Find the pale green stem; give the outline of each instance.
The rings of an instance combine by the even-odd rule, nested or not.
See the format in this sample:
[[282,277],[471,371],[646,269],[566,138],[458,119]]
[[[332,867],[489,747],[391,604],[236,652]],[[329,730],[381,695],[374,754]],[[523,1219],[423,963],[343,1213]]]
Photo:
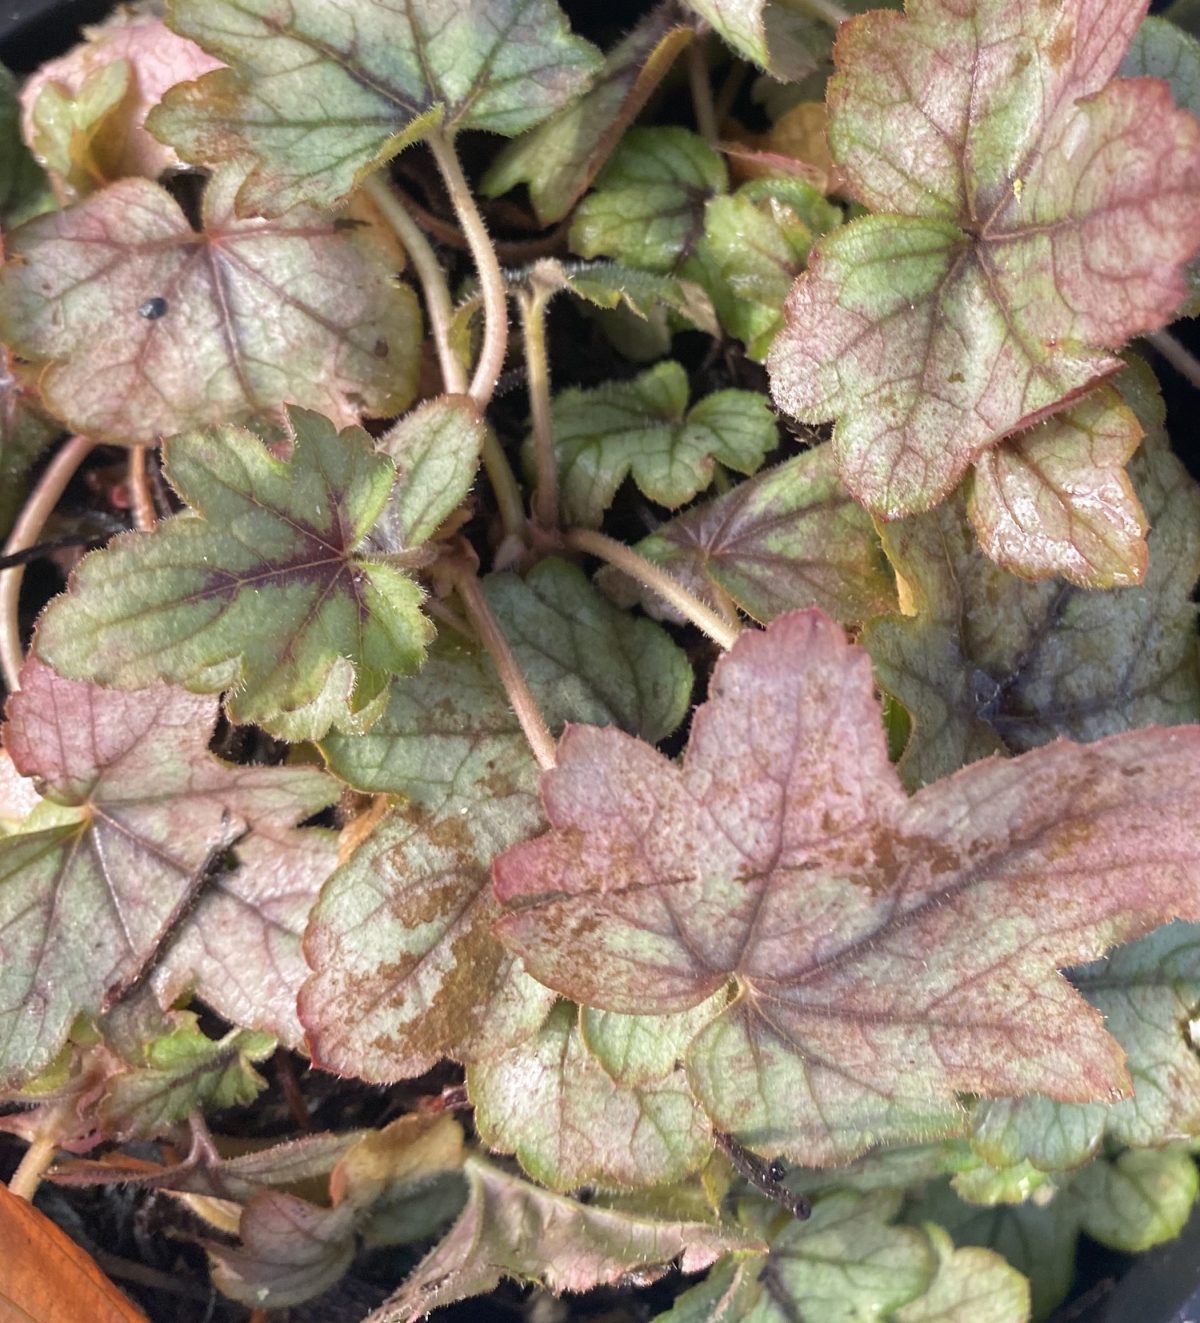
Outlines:
[[1164,329],[1149,334],[1145,337],[1168,362],[1178,372],[1196,389],[1200,389],[1200,361],[1174,335]]
[[51,1165],[60,1142],[72,1122],[73,1102],[68,1100],[60,1103],[49,1110],[8,1184],[9,1193],[31,1202],[45,1172]]
[[708,44],[706,39],[698,38],[690,43],[687,52],[687,67],[693,112],[698,132],[711,147],[718,142],[719,134],[708,64]]
[[146,446],[134,446],[130,448],[128,478],[132,513],[135,527],[139,532],[152,532],[157,522],[157,516],[149,485]]
[[[3,553],[7,555],[35,546],[45,524],[82,462],[97,443],[89,437],[73,436],[62,448],[47,467],[26,502],[3,548]],[[0,571],[0,665],[7,688],[14,694],[19,687],[19,673],[23,659],[18,614],[20,591],[25,569],[23,564]]]
[[482,410],[490,401],[504,364],[508,339],[508,316],[505,284],[496,254],[460,163],[451,137],[436,130],[427,139],[444,181],[461,229],[468,243],[479,278],[484,307],[484,333],[480,354],[468,393]]
[[532,752],[543,770],[550,770],[556,766],[556,746],[540,709],[474,574],[467,571],[457,581],[456,586],[467,615],[492,661]]
[[509,461],[490,427],[485,430],[482,451],[482,460],[495,494],[503,526],[506,533],[524,541],[526,533],[526,520],[521,492]]
[[423,232],[383,175],[377,172],[367,178],[363,187],[400,240],[406,251],[421,284],[445,390],[449,393],[462,394],[467,390],[466,371],[451,346],[450,331],[453,319],[453,305],[442,266]]
[[576,529],[566,534],[564,541],[576,549],[601,558],[658,595],[723,648],[730,649],[738,638],[740,631],[737,625],[726,620],[677,581],[664,569],[648,560],[633,549],[598,531],[582,529]]
[[558,469],[552,422],[549,367],[545,333],[546,309],[553,291],[534,278],[532,289],[519,295],[523,332],[528,395],[531,414],[537,482],[534,500],[534,515],[537,523],[546,530],[557,528],[558,519]]

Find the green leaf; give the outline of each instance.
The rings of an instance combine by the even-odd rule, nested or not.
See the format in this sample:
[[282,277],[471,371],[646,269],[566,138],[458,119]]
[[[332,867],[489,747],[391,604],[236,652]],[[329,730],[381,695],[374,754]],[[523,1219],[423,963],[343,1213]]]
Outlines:
[[[895,608],[895,589],[869,516],[852,500],[838,481],[831,449],[824,444],[755,475],[723,495],[704,502],[673,518],[635,548],[711,605],[722,592],[750,616],[764,624],[787,610],[817,606],[845,624],[858,623]],[[659,598],[607,567],[598,579],[622,606],[637,601],[651,614],[666,614]]]
[[717,1266],[705,1282],[681,1294],[671,1312],[661,1316],[658,1323],[789,1323],[796,1318],[866,1320],[893,1318],[895,1310],[920,1297],[933,1280],[938,1261],[925,1235],[914,1228],[889,1225],[901,1205],[899,1196],[886,1191],[867,1195],[837,1190],[815,1201],[810,1221],[787,1220],[772,1238],[769,1254],[740,1255]]
[[686,5],[701,16],[738,54],[756,64],[784,82],[797,82],[813,71],[827,58],[833,35],[833,27],[829,22],[813,16],[793,0],[685,0]]
[[680,506],[711,482],[716,460],[741,473],[752,473],[777,442],[775,419],[766,401],[756,393],[733,389],[716,392],[688,408],[688,376],[680,364],[667,360],[628,382],[612,382],[590,390],[572,389],[559,393],[552,402],[553,431],[559,460],[560,502],[563,518],[570,525],[597,527],[627,474],[645,495],[670,509]]
[[[312,915],[305,947],[314,973],[301,998],[301,1012],[316,1060],[368,1080],[388,1080],[420,1074],[445,1055],[468,1060],[500,1053],[535,1031],[552,1005],[553,996],[525,975],[490,931],[497,909],[489,882],[493,855],[539,830],[544,822],[536,799],[537,767],[489,660],[479,649],[440,639],[419,675],[394,686],[388,708],[370,732],[353,738],[330,736],[322,745],[333,771],[362,791],[403,795],[407,805],[395,808],[328,883]],[[604,602],[576,567],[543,560],[524,581],[508,574],[484,579],[484,590],[543,711],[555,726],[567,719],[619,724],[659,740],[681,722],[691,694],[691,672],[681,652],[649,621],[632,619]]]
[[1143,366],[1126,372],[1119,383],[1149,434],[1129,468],[1149,522],[1149,567],[1143,584],[1100,593],[1084,592],[1056,580],[1027,585],[997,567],[978,550],[959,497],[931,513],[884,527],[884,547],[904,584],[912,615],[874,620],[864,634],[881,686],[906,706],[913,719],[913,732],[898,769],[908,786],[915,786],[949,774],[967,762],[1007,749],[1018,753],[1062,736],[1085,741],[1144,725],[1192,722],[1200,718],[1200,671],[1195,646],[1195,610],[1189,598],[1200,572],[1200,490],[1172,454],[1162,433],[1163,407]]
[[543,258],[535,268],[542,277],[553,277],[565,289],[595,307],[610,311],[619,309],[646,321],[668,309],[678,313],[693,325],[713,335],[719,334],[720,329],[709,297],[702,287],[693,281],[605,262],[573,262],[569,266]]
[[24,502],[30,469],[43,450],[61,429],[40,410],[36,392],[14,376],[14,363],[6,346],[0,344],[0,535],[6,536]]
[[43,401],[74,430],[105,440],[148,443],[190,428],[276,413],[284,402],[312,408],[340,420],[400,411],[414,396],[421,334],[415,295],[392,277],[401,261],[393,242],[376,226],[303,209],[275,222],[236,219],[231,206],[242,172],[230,166],[207,184],[203,201],[203,229],[197,233],[169,192],[148,180],[126,179],[61,212],[31,222],[5,239],[10,260],[0,271],[0,332],[17,354],[38,361]]
[[162,687],[127,694],[62,679],[34,657],[23,667],[21,691],[10,700],[6,743],[18,771],[37,778],[47,798],[18,833],[0,839],[0,1039],[0,1087],[8,1088],[30,1078],[53,1060],[77,1015],[93,1015],[146,969],[184,914],[213,854],[248,829],[276,836],[330,803],[336,786],[314,769],[226,765],[209,756],[206,748],[218,710],[215,701]]
[[7,231],[52,206],[54,201],[45,175],[22,140],[19,119],[19,106],[16,80],[8,69],[0,64],[0,228]]
[[582,1044],[616,1084],[631,1087],[663,1081],[674,1072],[692,1038],[725,1004],[727,998],[723,990],[690,1010],[668,1015],[627,1015],[585,1007],[579,1009],[579,1033]]
[[602,64],[598,50],[571,34],[555,0],[428,0],[399,9],[380,0],[351,0],[333,7],[322,0],[293,0],[282,14],[272,0],[171,0],[170,25],[231,66],[171,91],[147,121],[151,131],[190,161],[211,165],[244,154],[255,162],[238,196],[239,212],[279,215],[299,204],[335,205],[370,171],[434,130],[482,129],[512,137],[534,126],[584,90]]
[[160,523],[152,534],[127,534],[83,560],[72,578],[71,591],[51,604],[39,625],[37,651],[64,673],[130,688],[160,678],[183,683],[201,693],[232,689],[226,705],[233,721],[259,724],[290,741],[320,738],[333,725],[352,731],[370,724],[382,709],[391,677],[419,667],[433,630],[420,611],[421,589],[399,571],[359,551],[390,494],[395,470],[359,428],[337,432],[325,418],[298,409],[290,413],[296,437],[290,464],[274,458],[255,436],[233,426],[178,436],[166,445],[165,472],[191,511]]
[[659,4],[609,53],[592,87],[552,117],[502,149],[482,179],[481,190],[488,196],[498,196],[525,182],[535,214],[544,226],[563,219],[588,186],[681,52],[695,35],[693,29],[677,22],[669,5]]
[[1113,1162],[1095,1162],[1076,1175],[1070,1187],[1071,1196],[1081,1204],[1079,1214],[1083,1231],[1111,1248],[1129,1252],[1141,1251],[1177,1237],[1187,1221],[1200,1188],[1196,1166],[1185,1146],[1175,1145],[1160,1150],[1126,1151]]
[[397,471],[396,486],[385,510],[375,526],[372,537],[383,552],[394,553],[409,550],[428,540],[466,497],[475,478],[488,427],[477,407],[468,397],[446,395],[426,402],[399,420],[379,441],[379,448],[394,461]]
[[1142,0],[978,0],[959,10],[928,2],[911,6],[906,15],[880,11],[847,22],[840,29],[829,98],[831,146],[854,198],[880,214],[857,220],[819,241],[785,308],[787,322],[771,352],[772,391],[781,408],[808,423],[837,418],[833,439],[841,476],[856,498],[887,520],[928,509],[944,498],[979,457],[997,442],[1062,407],[1120,365],[1108,350],[1169,320],[1188,291],[1182,270],[1200,244],[1200,122],[1171,105],[1168,87],[1146,80],[1111,80],[1146,8]]
[[1038,579],[1056,575],[1085,588],[1109,588],[1143,582],[1147,570],[1146,519],[1124,467],[1143,437],[1142,427],[1115,390],[1102,386],[1088,393],[1077,404],[1011,439],[999,443],[981,456],[969,481],[968,510],[982,548],[996,563],[1025,578]]
[[577,1008],[562,1001],[535,1035],[500,1058],[477,1062],[467,1069],[467,1086],[481,1138],[493,1149],[515,1153],[524,1171],[551,1189],[566,1192],[588,1183],[626,1188],[654,1186],[680,1180],[703,1165],[712,1152],[711,1128],[693,1098],[682,1071],[677,1068],[660,1080],[639,1085],[616,1084],[586,1049],[579,1034]]
[[710,197],[727,189],[727,172],[723,159],[696,134],[680,128],[631,128],[596,181],[596,188],[577,208],[570,228],[571,249],[587,258],[606,256],[633,267],[661,273],[673,271],[702,238],[705,204]]
[[783,321],[782,307],[797,274],[804,268],[815,237],[834,228],[841,220],[841,209],[827,202],[817,189],[800,179],[753,180],[728,196],[711,198],[705,209],[703,242],[682,270],[702,283],[710,293],[725,329],[745,343],[750,358],[763,361]]
[[927,1224],[924,1229],[938,1257],[937,1274],[926,1293],[900,1308],[894,1315],[895,1323],[985,1323],[1025,1323],[1030,1313],[1030,1288],[1026,1279],[998,1255],[987,1250],[975,1248],[955,1249],[948,1232],[934,1224]]
[[602,1284],[614,1284],[633,1272],[641,1284],[655,1280],[678,1258],[684,1273],[700,1271],[725,1252],[755,1247],[754,1239],[733,1228],[661,1218],[585,1204],[538,1188],[472,1155],[464,1165],[470,1192],[465,1210],[445,1238],[418,1265],[404,1285],[364,1323],[414,1323],[442,1305],[492,1291],[505,1276],[523,1282],[540,1282],[556,1293],[581,1292]]
[[1169,84],[1175,104],[1200,117],[1200,41],[1166,18],[1151,16],[1142,21],[1120,65],[1119,73],[1124,78],[1146,77],[1162,79]]
[[1120,1047],[1057,971],[1148,931],[1173,915],[1200,917],[1194,768],[1200,730],[1137,731],[1092,746],[1058,743],[1020,758],[976,764],[908,799],[888,758],[869,661],[828,618],[814,611],[781,616],[763,632],[746,631],[716,668],[709,702],[695,714],[682,768],[621,731],[572,726],[559,743],[557,766],[541,779],[550,833],[506,852],[494,864],[497,896],[506,909],[495,930],[535,978],[581,1004],[630,1014],[687,1010],[735,979],[737,996],[689,1045],[684,1060],[692,1087],[714,1124],[760,1153],[827,1166],[844,1161],[883,1140],[926,1138],[962,1129],[958,1095],[1041,1093],[1067,1101],[1117,1098],[1130,1093]]
[[145,1045],[145,1065],[120,1072],[109,1082],[100,1112],[110,1136],[121,1139],[162,1137],[194,1111],[208,1113],[251,1103],[267,1083],[252,1067],[273,1054],[277,1043],[270,1036],[237,1029],[218,1041],[209,1038],[191,1023]]
[[1143,1147],[1160,1145],[1176,1137],[1200,1132],[1200,1064],[1195,1045],[1195,1010],[1200,1001],[1200,927],[1176,922],[1136,942],[1117,948],[1107,959],[1071,972],[1071,981],[1105,1019],[1106,1026],[1126,1052],[1126,1064],[1134,1086],[1133,1096],[1111,1104],[1070,1105],[1039,1097],[989,1101],[979,1105],[972,1145],[988,1162],[1002,1167],[1028,1160],[1044,1171],[1081,1166],[1097,1151],[1106,1136],[1121,1144]]

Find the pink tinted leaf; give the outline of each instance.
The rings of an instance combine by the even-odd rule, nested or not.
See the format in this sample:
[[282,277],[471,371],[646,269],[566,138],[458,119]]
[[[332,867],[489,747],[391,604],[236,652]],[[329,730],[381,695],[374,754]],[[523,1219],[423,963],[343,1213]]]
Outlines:
[[[24,84],[21,94],[23,136],[69,196],[92,191],[97,181],[112,181],[129,175],[151,179],[182,165],[176,153],[151,136],[142,126],[147,114],[169,88],[220,67],[220,63],[189,40],[174,33],[158,18],[121,9],[108,22],[85,30],[86,40],[56,59],[44,63]],[[99,71],[119,61],[126,62],[127,75],[118,100],[97,115],[89,107],[87,89]]]
[[1093,391],[1069,409],[986,451],[976,463],[970,491],[970,516],[982,548],[993,560],[1025,578],[1037,579],[1055,575],[1086,588],[1108,588],[1143,582],[1147,567],[1146,519],[1124,466],[1138,446],[1143,432],[1136,418],[1110,387]]
[[[182,915],[212,852],[258,826],[277,835],[332,801],[333,784],[316,770],[226,765],[209,755],[207,744],[217,712],[217,702],[163,686],[126,694],[63,679],[34,657],[22,671],[22,690],[10,700],[5,740],[18,772],[37,778],[48,800],[18,834],[0,839],[0,1074],[6,1088],[29,1078],[53,1060],[77,1014],[97,1014],[112,991],[140,977]],[[51,811],[53,825],[38,827]]]
[[658,1080],[628,1086],[614,1082],[586,1048],[579,1033],[577,1007],[561,1001],[535,1035],[499,1058],[481,1061],[468,1069],[467,1084],[480,1136],[492,1148],[515,1154],[528,1175],[553,1189],[566,1192],[588,1183],[626,1189],[665,1184],[682,1179],[702,1165],[712,1152],[711,1130],[692,1096],[682,1071],[674,1069]]
[[236,218],[232,202],[243,173],[228,166],[206,185],[201,230],[195,230],[169,192],[147,179],[124,179],[71,208],[34,220],[6,238],[8,261],[0,275],[0,331],[16,352],[43,365],[39,383],[46,406],[73,429],[98,438],[149,443],[192,427],[234,422],[277,411],[285,402],[315,409],[344,424],[366,414],[397,412],[413,399],[419,355],[420,318],[413,292],[393,278],[403,258],[367,214],[340,217],[303,207],[276,221]]
[[296,1010],[298,993],[310,972],[300,945],[304,927],[322,886],[337,865],[337,835],[320,829],[261,828],[236,846],[236,867],[216,876],[153,976],[152,985],[161,1005],[168,1006],[190,991],[231,1023],[269,1033],[292,1050],[303,1050],[304,1034]]
[[425,1257],[399,1291],[364,1323],[415,1323],[437,1307],[493,1290],[505,1276],[524,1282],[539,1282],[555,1293],[585,1291],[599,1285],[619,1283],[625,1274],[635,1272],[642,1283],[663,1275],[677,1258],[685,1272],[699,1272],[726,1252],[764,1247],[741,1231],[706,1223],[673,1220],[581,1203],[534,1186],[473,1155],[464,1165],[469,1189],[467,1207],[442,1241]]
[[869,660],[828,619],[814,611],[782,616],[763,633],[745,634],[716,670],[710,702],[697,713],[682,769],[621,732],[572,728],[560,744],[558,767],[542,778],[550,834],[502,854],[495,866],[497,893],[508,910],[496,928],[537,979],[587,1005],[640,1015],[685,1009],[733,979],[738,995],[688,1046],[685,1063],[693,1087],[716,1127],[735,1134],[755,1150],[825,1165],[845,1160],[876,1142],[945,1133],[962,1125],[956,1094],[1042,1093],[1065,1100],[1122,1097],[1129,1089],[1121,1051],[1096,1014],[1057,972],[1176,916],[1200,915],[1198,729],[1138,731],[1090,746],[1056,744],[1013,761],[980,763],[907,799],[886,754]]
[[881,214],[855,222],[820,241],[788,300],[786,324],[771,354],[772,389],[781,408],[809,422],[838,418],[833,438],[842,477],[857,498],[886,519],[934,506],[989,447],[1072,400],[1119,365],[1107,350],[1168,320],[1187,292],[1182,269],[1200,244],[1200,123],[1172,106],[1168,86],[1146,79],[1110,81],[1146,7],[1145,0],[1073,0],[1050,6],[1031,0],[920,0],[904,15],[876,12],[842,25],[829,97],[831,145],[856,198]]

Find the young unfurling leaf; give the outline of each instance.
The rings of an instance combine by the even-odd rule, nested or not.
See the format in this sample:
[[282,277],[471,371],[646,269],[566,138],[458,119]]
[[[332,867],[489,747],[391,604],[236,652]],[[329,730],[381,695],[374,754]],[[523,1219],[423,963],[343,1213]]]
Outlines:
[[1123,1097],[1130,1087],[1120,1048],[1058,972],[1178,915],[1200,916],[1200,791],[1197,787],[1200,729],[1138,731],[1088,746],[1057,744],[1014,760],[980,763],[907,798],[887,757],[868,657],[816,611],[782,616],[762,633],[745,634],[715,671],[710,702],[696,715],[682,769],[622,732],[573,727],[560,742],[558,766],[542,778],[550,834],[502,854],[495,866],[497,892],[507,911],[496,928],[536,978],[583,1004],[638,1015],[683,1010],[731,983],[737,995],[691,1042],[683,1059],[693,1088],[714,1124],[758,1152],[824,1165],[846,1159],[877,1142],[952,1132],[964,1124],[956,1095],[1038,1092],[1066,1100]]

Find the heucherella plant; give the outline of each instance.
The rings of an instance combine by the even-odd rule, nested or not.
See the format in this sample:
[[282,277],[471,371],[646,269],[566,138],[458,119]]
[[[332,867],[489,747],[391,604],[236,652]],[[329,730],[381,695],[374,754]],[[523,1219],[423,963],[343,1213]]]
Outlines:
[[[667,1323],[1047,1318],[1068,1295],[1080,1237],[1133,1252],[1178,1235],[1198,1195],[1200,940],[1200,488],[1171,446],[1179,391],[1200,387],[1200,364],[1167,324],[1196,310],[1200,205],[1200,10],[1187,0],[1152,18],[1145,0],[647,0],[625,24],[578,0],[168,0],[165,17],[123,10],[24,82],[0,70],[0,661],[7,692],[0,770],[0,1121],[20,1155],[9,1189],[124,1185],[183,1205],[228,1319],[307,1304],[331,1317],[409,1323],[465,1298],[532,1289]],[[53,1288],[68,1314],[95,1284],[79,1264]],[[139,1300],[151,1318],[175,1317],[148,1270]]]

